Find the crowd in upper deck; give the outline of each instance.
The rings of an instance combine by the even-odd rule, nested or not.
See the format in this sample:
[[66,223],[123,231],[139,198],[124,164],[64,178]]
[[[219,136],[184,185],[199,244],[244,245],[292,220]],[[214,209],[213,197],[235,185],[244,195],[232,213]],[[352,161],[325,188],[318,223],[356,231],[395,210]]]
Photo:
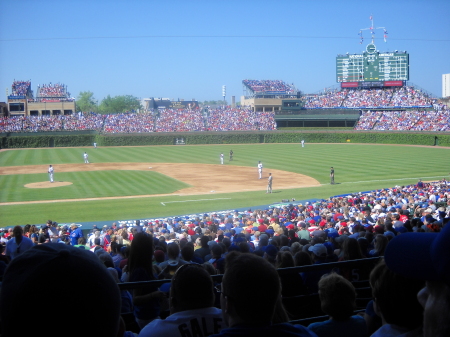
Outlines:
[[432,107],[436,100],[421,90],[417,89],[412,86],[407,86],[403,87],[381,88],[330,90],[324,93],[313,95],[304,95],[305,107],[310,109],[325,108],[400,108],[423,107]]
[[277,92],[290,93],[294,93],[295,89],[293,85],[288,84],[281,80],[249,80],[247,79],[242,81],[242,83],[254,92]]

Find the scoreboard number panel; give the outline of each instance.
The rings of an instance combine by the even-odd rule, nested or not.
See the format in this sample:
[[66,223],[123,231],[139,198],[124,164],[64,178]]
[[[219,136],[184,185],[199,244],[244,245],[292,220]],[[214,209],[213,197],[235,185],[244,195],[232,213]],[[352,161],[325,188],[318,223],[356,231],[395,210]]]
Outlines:
[[409,81],[409,55],[405,52],[401,53],[397,52],[384,52],[382,53],[375,51],[375,45],[369,44],[363,54],[345,55],[336,56],[336,79],[338,83],[345,82],[381,81]]

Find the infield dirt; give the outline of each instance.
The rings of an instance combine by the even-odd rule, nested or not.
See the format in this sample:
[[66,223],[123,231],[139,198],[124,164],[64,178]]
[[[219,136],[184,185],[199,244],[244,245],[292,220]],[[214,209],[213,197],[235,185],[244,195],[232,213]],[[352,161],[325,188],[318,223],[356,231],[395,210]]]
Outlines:
[[[273,169],[263,171],[263,178],[258,180],[258,172],[256,167],[249,167],[226,165],[180,163],[92,163],[90,164],[69,164],[53,165],[55,172],[55,183],[43,182],[37,183],[33,186],[25,185],[30,188],[53,188],[71,183],[58,181],[58,172],[65,172],[119,170],[128,170],[133,171],[138,170],[155,171],[190,185],[192,186],[172,193],[178,195],[189,195],[251,191],[261,191],[266,189],[268,173],[271,172],[273,177],[273,189],[288,189],[317,186],[321,184],[317,180],[308,176],[296,173]],[[31,174],[47,172],[48,165],[33,165],[29,166],[13,166],[0,168],[0,175],[15,174]],[[130,198],[130,196],[118,197],[95,198],[96,200]],[[93,200],[89,198],[76,200]],[[145,195],[149,197],[156,195]]]

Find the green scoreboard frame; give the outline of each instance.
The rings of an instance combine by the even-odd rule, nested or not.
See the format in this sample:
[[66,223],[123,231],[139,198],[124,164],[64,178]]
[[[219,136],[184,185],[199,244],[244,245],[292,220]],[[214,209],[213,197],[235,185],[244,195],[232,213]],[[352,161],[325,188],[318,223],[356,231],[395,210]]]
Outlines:
[[[409,81],[409,54],[405,52],[385,52],[381,53],[373,50],[374,45],[367,45],[367,51],[362,54],[344,55],[340,55],[336,57],[336,79],[338,83],[345,82],[385,81]],[[372,49],[368,47],[373,46]]]

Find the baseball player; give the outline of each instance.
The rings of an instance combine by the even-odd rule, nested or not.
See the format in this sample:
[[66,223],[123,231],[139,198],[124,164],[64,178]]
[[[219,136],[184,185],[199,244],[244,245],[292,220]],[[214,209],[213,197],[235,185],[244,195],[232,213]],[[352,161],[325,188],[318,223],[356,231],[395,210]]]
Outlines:
[[272,193],[272,181],[273,181],[271,173],[269,173],[268,182],[267,189],[266,193]]
[[222,166],[224,163],[224,155],[222,152],[220,155],[220,159]]
[[88,155],[85,151],[83,156],[84,158],[84,163],[87,164],[89,163],[88,159]]
[[49,177],[50,182],[53,183],[54,181],[54,167],[53,169],[52,165],[49,165],[48,171]]
[[305,141],[303,140],[301,140],[301,146],[304,147],[305,143]]
[[232,161],[233,159],[233,150],[230,150],[229,155],[229,160]]
[[260,160],[257,166],[259,175],[259,179],[262,179],[262,170],[263,166]]
[[97,147],[97,143],[95,142],[94,141],[93,145],[96,150]]

